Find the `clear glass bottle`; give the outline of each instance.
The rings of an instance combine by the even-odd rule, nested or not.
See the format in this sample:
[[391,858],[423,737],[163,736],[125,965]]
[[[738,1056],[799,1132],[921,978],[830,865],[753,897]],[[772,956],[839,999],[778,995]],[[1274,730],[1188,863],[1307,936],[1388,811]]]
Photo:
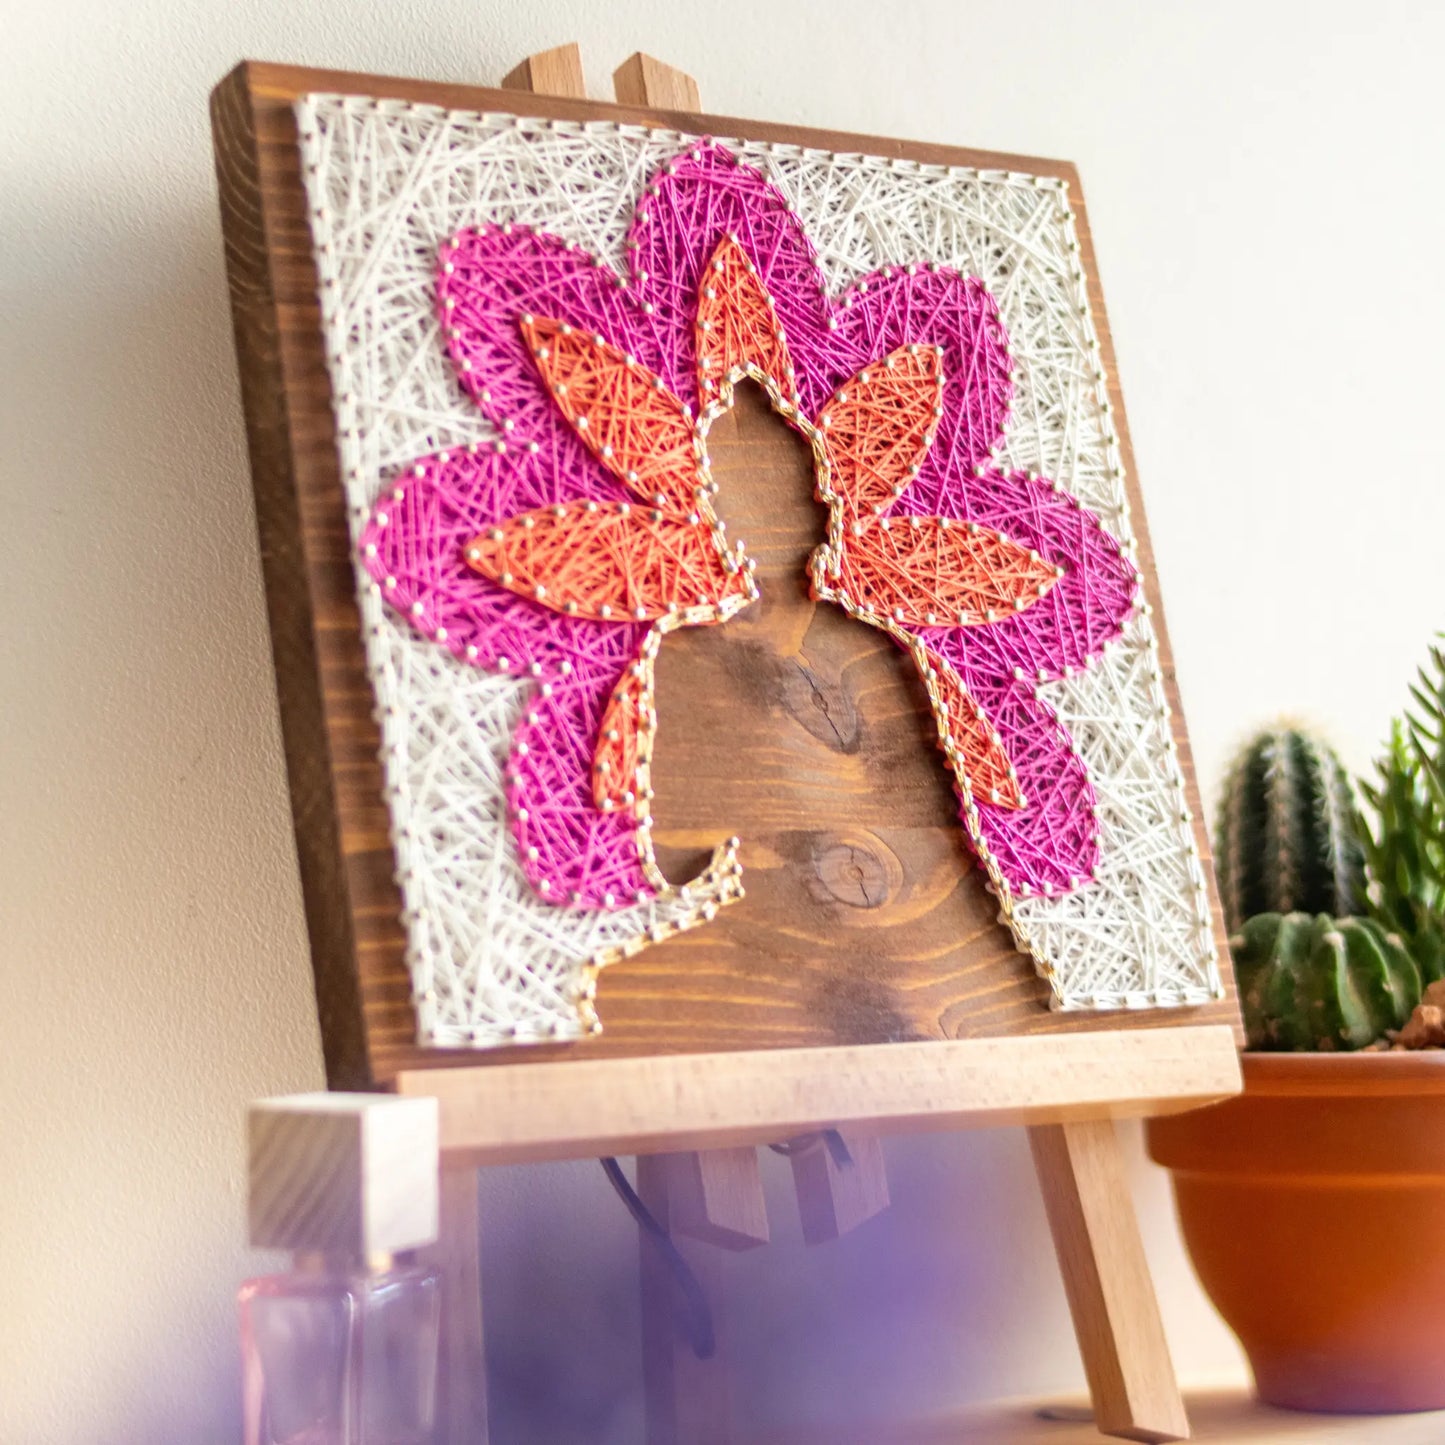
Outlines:
[[431,1445],[435,1438],[436,1376],[440,1312],[440,1279],[436,1271],[378,1256],[367,1264],[302,1253],[291,1272],[249,1280],[240,1290],[241,1339],[245,1385],[246,1445]]

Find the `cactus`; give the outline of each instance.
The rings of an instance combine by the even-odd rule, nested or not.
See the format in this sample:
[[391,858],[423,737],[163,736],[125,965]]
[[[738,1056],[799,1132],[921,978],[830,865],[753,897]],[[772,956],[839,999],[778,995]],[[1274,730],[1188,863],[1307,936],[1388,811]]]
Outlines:
[[1400,938],[1370,919],[1267,913],[1249,919],[1230,943],[1249,1045],[1254,1050],[1296,1051],[1356,1050],[1405,1025],[1421,996],[1421,976]]
[[1215,863],[1228,929],[1235,934],[1254,914],[1303,912],[1347,916],[1363,911],[1365,900],[1363,829],[1350,780],[1334,751],[1325,743],[1298,729],[1279,728],[1260,733],[1236,758],[1225,783],[1217,833]]
[[1445,656],[1437,645],[1411,691],[1420,715],[1410,712],[1393,722],[1388,750],[1375,766],[1375,781],[1362,784],[1366,798],[1377,815],[1376,828],[1364,839],[1368,868],[1372,881],[1368,911],[1386,928],[1402,935],[1427,983],[1445,978]]

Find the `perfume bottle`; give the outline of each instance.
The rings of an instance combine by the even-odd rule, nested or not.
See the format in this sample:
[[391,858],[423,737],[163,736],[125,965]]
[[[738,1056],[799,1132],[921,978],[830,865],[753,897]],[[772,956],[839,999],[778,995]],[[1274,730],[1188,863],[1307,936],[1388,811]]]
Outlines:
[[437,1230],[438,1165],[436,1100],[335,1094],[295,1096],[254,1105],[250,1117],[250,1234],[252,1246],[293,1251],[291,1270],[245,1282],[239,1295],[246,1445],[434,1445],[441,1281],[437,1271],[410,1261],[407,1252],[435,1242]]

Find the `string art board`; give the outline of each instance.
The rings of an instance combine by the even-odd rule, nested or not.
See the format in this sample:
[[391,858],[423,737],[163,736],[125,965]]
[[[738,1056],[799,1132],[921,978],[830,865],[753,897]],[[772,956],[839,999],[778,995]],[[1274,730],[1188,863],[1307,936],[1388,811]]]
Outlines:
[[1068,164],[418,83],[253,66],[216,91],[217,150],[288,761],[331,1081],[381,1083],[410,1068],[505,1059],[711,1052],[1236,1021],[1198,806],[1078,182]]

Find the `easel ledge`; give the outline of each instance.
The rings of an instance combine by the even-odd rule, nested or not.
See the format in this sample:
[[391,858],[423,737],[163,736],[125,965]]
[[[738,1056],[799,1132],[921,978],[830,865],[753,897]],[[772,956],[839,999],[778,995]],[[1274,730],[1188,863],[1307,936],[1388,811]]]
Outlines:
[[841,1124],[858,1133],[886,1134],[1153,1116],[1192,1109],[1239,1092],[1242,1078],[1232,1029],[1225,1024],[1108,1033],[1022,1037],[525,1064],[496,1068],[403,1071],[395,1083],[401,1095],[437,1097],[441,1113],[441,1148],[451,1164],[483,1165],[738,1147],[770,1142]]

